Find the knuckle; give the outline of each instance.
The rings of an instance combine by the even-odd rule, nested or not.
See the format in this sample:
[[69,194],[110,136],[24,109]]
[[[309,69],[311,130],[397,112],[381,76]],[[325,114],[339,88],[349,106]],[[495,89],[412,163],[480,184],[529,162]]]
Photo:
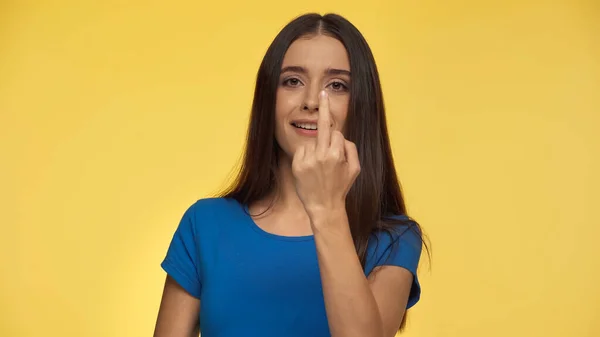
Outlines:
[[339,150],[335,150],[331,152],[330,157],[332,161],[337,162],[342,158],[342,155],[340,151]]
[[292,166],[292,170],[295,172],[301,172],[302,170],[302,164],[299,162],[294,162]]
[[319,153],[316,157],[315,155],[315,162],[320,164],[325,163],[328,161],[328,155],[327,155],[323,153]]

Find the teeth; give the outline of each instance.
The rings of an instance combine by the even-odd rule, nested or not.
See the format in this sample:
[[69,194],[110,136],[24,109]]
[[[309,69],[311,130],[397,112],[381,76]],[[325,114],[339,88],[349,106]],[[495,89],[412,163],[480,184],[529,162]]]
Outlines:
[[295,126],[303,129],[312,130],[317,130],[317,124],[309,123],[294,123]]

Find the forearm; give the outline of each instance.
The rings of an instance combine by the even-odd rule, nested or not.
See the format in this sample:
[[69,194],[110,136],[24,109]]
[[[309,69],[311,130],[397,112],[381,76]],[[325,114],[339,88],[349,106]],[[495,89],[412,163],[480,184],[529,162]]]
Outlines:
[[316,247],[321,276],[326,309],[330,329],[332,337],[348,337],[352,336],[369,337],[379,337],[383,335],[381,318],[378,307],[356,252],[349,228],[346,210],[329,211],[321,216],[314,216],[312,220]]

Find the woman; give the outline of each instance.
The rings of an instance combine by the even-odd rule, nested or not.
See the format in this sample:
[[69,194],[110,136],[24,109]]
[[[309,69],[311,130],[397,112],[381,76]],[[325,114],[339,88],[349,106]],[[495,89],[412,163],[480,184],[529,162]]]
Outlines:
[[155,337],[191,336],[201,330],[202,337],[257,336],[265,337],[298,336],[394,336],[402,324],[405,312],[419,300],[420,289],[416,274],[422,243],[419,226],[407,216],[391,153],[378,74],[371,51],[359,31],[339,15],[308,14],[292,20],[277,36],[267,51],[258,73],[244,160],[237,181],[221,196],[198,200],[185,212],[162,264],[167,276],[155,331]]

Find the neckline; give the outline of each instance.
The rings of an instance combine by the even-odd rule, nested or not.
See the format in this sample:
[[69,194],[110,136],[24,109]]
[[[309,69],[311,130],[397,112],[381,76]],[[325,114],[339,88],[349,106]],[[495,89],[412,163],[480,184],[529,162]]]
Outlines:
[[263,236],[272,239],[283,241],[294,241],[299,242],[306,241],[310,241],[314,240],[314,235],[296,236],[285,236],[272,233],[265,230],[260,227],[254,220],[250,214],[248,205],[243,205],[237,202],[241,209],[244,214],[245,221],[254,231]]

